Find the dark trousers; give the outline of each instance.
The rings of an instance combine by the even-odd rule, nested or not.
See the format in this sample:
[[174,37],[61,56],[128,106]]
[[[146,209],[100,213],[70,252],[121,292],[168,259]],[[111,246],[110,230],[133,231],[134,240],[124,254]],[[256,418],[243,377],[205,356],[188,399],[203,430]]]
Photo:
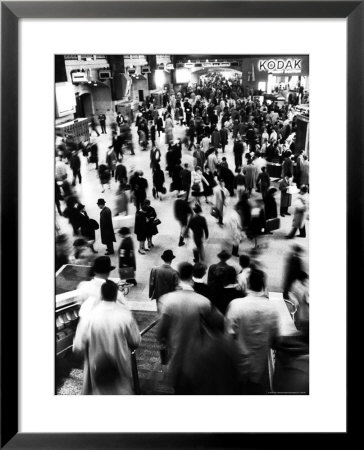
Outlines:
[[194,237],[194,242],[196,247],[193,250],[194,258],[194,262],[196,263],[202,260],[203,262],[204,258],[204,254],[203,243],[202,239],[198,237]]
[[100,122],[101,130],[101,132],[106,134],[106,125],[105,127],[106,123],[104,122]]
[[239,256],[238,251],[239,253],[239,245],[233,245],[232,251],[232,255],[235,256]]
[[73,178],[72,185],[75,186],[76,184],[76,178],[78,177],[79,182],[81,185],[82,181],[82,177],[80,172],[80,168],[79,170],[73,170]]
[[[306,233],[305,226],[303,226],[303,227],[299,229],[299,237],[306,237]],[[287,237],[292,238],[296,235],[297,230],[298,229],[293,227],[291,231],[290,232]]]
[[242,155],[240,154],[236,154],[235,152],[234,156],[235,164],[235,170],[236,172],[238,168],[242,166]]
[[190,187],[186,187],[188,188],[184,188],[182,189],[186,191],[185,195],[185,199],[187,202],[189,197],[190,191]]
[[106,244],[107,248],[107,252],[111,253],[115,253],[114,252],[113,242],[112,241],[107,243]]
[[223,216],[222,212],[218,209],[216,209],[216,210],[218,214],[218,223],[222,225],[223,223]]
[[144,194],[135,194],[135,202],[136,210],[139,211],[141,207],[142,204],[146,198],[145,192]]
[[288,207],[280,207],[280,214],[283,215],[287,214],[288,212]]
[[93,132],[94,130],[97,134],[97,136],[100,136],[100,134],[96,128],[97,127],[93,127],[91,128]]
[[226,144],[221,144],[223,154],[224,152],[225,154],[225,148]]

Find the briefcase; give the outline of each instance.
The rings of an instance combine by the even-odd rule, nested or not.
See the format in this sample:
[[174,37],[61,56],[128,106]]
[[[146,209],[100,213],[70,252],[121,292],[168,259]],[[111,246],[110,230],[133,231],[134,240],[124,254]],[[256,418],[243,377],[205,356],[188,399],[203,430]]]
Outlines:
[[213,217],[218,218],[219,218],[219,212],[217,208],[216,207],[212,207],[211,210],[211,212],[210,212]]
[[266,231],[268,231],[268,232],[276,230],[280,228],[280,218],[271,218],[273,219],[268,219],[266,222]]
[[123,267],[119,268],[119,278],[123,280],[128,279],[133,279],[135,275],[134,273],[134,269],[135,268],[126,266],[127,267]]

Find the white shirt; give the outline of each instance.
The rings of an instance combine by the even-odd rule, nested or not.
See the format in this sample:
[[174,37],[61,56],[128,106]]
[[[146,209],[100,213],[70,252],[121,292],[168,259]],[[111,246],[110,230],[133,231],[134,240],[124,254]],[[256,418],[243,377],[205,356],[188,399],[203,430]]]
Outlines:
[[251,269],[248,267],[246,268],[245,268],[238,274],[237,279],[238,282],[244,293],[246,293],[248,288],[248,280],[250,273]]
[[209,148],[210,143],[210,139],[206,136],[202,139],[201,144],[202,142],[202,148],[205,153]]
[[[93,308],[101,302],[101,287],[105,282],[105,280],[101,278],[96,277],[89,281],[84,281],[79,284],[78,289],[78,295],[77,300],[81,307],[79,313],[79,317],[83,317],[89,313]],[[127,302],[123,294],[118,290],[117,302],[127,308]]]

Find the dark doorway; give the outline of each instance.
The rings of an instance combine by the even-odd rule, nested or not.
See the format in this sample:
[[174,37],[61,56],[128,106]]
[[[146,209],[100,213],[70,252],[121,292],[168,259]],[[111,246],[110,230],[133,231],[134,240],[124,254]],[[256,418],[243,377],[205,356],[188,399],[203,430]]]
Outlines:
[[77,117],[88,118],[86,117],[91,117],[92,113],[93,113],[92,108],[92,103],[91,94],[87,93],[85,93],[76,98],[76,109]]
[[139,101],[144,101],[144,91],[142,90],[138,90],[139,96]]

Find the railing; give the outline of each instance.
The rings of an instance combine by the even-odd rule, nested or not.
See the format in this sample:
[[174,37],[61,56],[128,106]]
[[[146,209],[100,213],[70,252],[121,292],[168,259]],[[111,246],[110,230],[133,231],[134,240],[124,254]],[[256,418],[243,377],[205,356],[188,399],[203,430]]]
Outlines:
[[[136,395],[140,395],[141,394],[139,378],[137,365],[136,356],[136,349],[134,349],[131,353],[132,374],[133,378],[134,387],[134,391]],[[149,331],[158,323],[159,319],[157,319],[140,332],[141,337]]]

